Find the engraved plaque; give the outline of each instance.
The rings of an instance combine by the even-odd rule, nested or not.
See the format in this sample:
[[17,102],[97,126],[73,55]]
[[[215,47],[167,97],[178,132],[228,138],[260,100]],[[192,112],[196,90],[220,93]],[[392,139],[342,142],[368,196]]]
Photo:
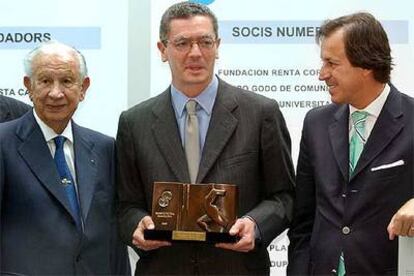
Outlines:
[[192,184],[169,182],[155,182],[153,191],[152,212],[152,216],[155,226],[155,230],[145,230],[144,235],[145,239],[163,240],[221,242],[236,242],[238,238],[227,233],[237,218],[238,196],[238,190],[236,185],[224,184]]

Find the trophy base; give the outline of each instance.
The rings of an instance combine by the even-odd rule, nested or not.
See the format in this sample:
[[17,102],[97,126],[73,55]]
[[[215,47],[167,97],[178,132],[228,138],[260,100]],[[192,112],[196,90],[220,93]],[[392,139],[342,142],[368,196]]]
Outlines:
[[203,242],[210,243],[235,243],[240,239],[236,236],[233,236],[228,233],[210,232],[185,231],[171,230],[150,230],[146,229],[144,232],[144,238],[148,240],[155,240],[174,241],[172,242],[179,241]]

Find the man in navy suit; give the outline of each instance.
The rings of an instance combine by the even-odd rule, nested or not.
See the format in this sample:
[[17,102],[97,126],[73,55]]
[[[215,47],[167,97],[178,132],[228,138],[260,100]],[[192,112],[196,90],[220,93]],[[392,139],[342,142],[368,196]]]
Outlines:
[[12,98],[1,95],[0,96],[0,123],[12,120],[18,118],[24,114],[29,110],[32,108],[28,105]]
[[1,274],[24,275],[127,275],[129,271],[126,247],[121,244],[118,238],[115,215],[115,151],[114,140],[104,135],[77,125],[71,119],[78,105],[84,98],[90,83],[84,58],[77,50],[66,45],[55,42],[51,42],[42,45],[29,53],[25,60],[26,75],[24,82],[34,106],[33,110],[16,120],[0,124],[0,266]]
[[414,99],[398,91],[390,82],[392,62],[387,35],[381,25],[371,14],[357,13],[324,22],[317,38],[321,45],[322,66],[319,78],[327,83],[333,104],[309,111],[304,122],[297,171],[296,202],[293,223],[288,235],[290,240],[288,275],[329,275],[380,275],[397,273],[398,245],[396,236],[414,236],[413,163]]

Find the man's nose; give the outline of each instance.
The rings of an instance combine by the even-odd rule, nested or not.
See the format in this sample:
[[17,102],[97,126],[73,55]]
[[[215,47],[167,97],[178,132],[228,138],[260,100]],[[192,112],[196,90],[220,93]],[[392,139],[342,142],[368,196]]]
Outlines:
[[329,79],[329,74],[328,69],[327,69],[325,64],[322,64],[321,68],[320,69],[319,76],[319,80],[323,81],[327,79],[328,77]]
[[193,41],[191,44],[190,48],[189,55],[201,55],[201,49],[197,41]]
[[63,85],[60,85],[62,84],[58,82],[54,82],[51,86],[50,88],[49,95],[50,96],[55,98],[59,98],[63,96],[64,95],[63,90]]

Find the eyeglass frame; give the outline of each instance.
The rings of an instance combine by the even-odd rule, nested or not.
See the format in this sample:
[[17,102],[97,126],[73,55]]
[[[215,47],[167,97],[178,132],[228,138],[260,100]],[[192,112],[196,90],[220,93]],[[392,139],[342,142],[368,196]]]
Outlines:
[[[172,44],[173,48],[180,52],[185,53],[186,53],[190,52],[194,44],[198,44],[197,45],[201,51],[208,51],[213,49],[215,44],[221,39],[215,38],[210,37],[212,36],[203,36],[195,39],[182,37],[181,37],[173,41],[166,39],[161,41],[167,48],[167,44]],[[179,41],[185,41],[186,43],[188,42],[191,44],[181,47],[176,45]],[[204,40],[211,40],[211,46],[207,46],[202,44],[199,44]]]

